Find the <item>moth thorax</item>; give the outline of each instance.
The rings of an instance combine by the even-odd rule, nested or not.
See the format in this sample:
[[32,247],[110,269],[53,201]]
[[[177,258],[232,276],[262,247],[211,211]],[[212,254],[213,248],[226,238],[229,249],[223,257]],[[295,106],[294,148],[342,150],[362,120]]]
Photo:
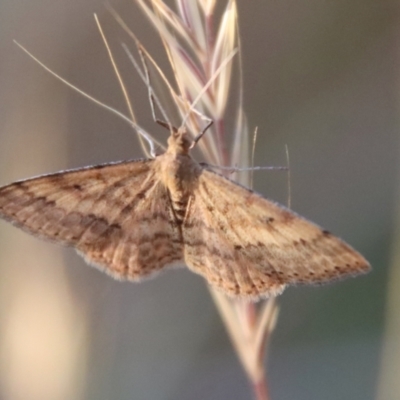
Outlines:
[[181,127],[177,130],[172,132],[168,140],[168,152],[175,154],[188,154],[192,141],[185,127]]

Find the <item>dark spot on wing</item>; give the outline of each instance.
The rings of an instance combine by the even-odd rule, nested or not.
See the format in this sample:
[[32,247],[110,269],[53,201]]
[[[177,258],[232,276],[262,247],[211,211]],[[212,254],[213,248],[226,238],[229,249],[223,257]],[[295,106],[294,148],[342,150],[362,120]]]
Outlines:
[[136,198],[139,200],[143,199],[147,196],[145,194],[147,191],[147,187],[146,190],[143,191],[136,194]]

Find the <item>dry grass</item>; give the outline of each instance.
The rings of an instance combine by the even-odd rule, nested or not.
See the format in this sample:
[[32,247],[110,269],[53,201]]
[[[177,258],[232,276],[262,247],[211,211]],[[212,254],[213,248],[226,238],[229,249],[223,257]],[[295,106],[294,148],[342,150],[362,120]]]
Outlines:
[[[194,137],[202,130],[208,117],[214,122],[213,126],[204,136],[198,146],[204,158],[212,165],[249,167],[250,163],[250,138],[242,103],[241,62],[236,1],[227,1],[222,13],[217,16],[215,10],[216,0],[177,0],[176,10],[171,9],[161,0],[137,0],[138,4],[156,29],[162,39],[173,73],[175,82],[170,82],[162,70],[129,29],[127,23],[114,12],[116,19],[135,41],[145,61],[150,65],[148,69],[153,72],[152,79],[161,81],[175,104],[180,123],[185,123]],[[256,399],[268,399],[268,394],[264,365],[265,355],[269,339],[277,318],[277,308],[275,299],[264,300],[256,304],[236,299],[232,299],[210,288],[211,294],[229,333],[235,349],[254,390]],[[252,180],[251,171],[246,170],[236,173],[236,179],[242,183],[249,186]],[[149,90],[153,91],[149,78],[144,71],[140,73],[149,86]],[[165,114],[163,106],[159,103],[161,114]],[[233,125],[228,134],[226,128],[228,124]],[[228,108],[235,119],[227,115]],[[232,81],[235,73],[240,78]]]

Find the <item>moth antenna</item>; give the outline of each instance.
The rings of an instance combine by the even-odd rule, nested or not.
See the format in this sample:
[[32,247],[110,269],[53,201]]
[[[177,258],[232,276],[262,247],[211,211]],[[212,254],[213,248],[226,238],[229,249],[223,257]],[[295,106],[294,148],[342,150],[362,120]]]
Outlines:
[[[169,120],[167,114],[162,106],[160,101],[158,97],[155,93],[153,89],[151,84],[149,70],[147,65],[146,58],[148,55],[144,48],[139,41],[135,39],[141,59],[145,73],[144,75],[136,60],[125,44],[122,45],[128,57],[134,66],[144,83],[145,83],[148,90],[148,94],[151,111],[154,122],[164,127],[170,132],[178,130],[172,124]],[[155,106],[156,104],[162,115],[165,121],[158,119],[155,112]]]
[[[122,43],[122,46],[128,57],[131,62],[136,70],[139,76],[146,85],[148,87],[146,80],[146,78],[139,66],[136,60],[125,43]],[[151,107],[152,111],[153,120],[158,123],[159,123],[157,119],[153,110],[154,106],[151,100],[154,100],[157,106],[161,111],[164,114],[165,113],[161,105],[160,101],[154,92],[152,92],[152,96],[150,102]],[[156,141],[157,145],[160,147],[164,150],[167,148],[162,144],[160,142]],[[166,127],[170,131],[170,127],[168,123]],[[161,122],[160,125],[165,126]],[[150,97],[150,92],[149,95]]]
[[148,94],[153,120],[160,125],[165,127],[168,126],[169,131],[172,132],[173,130],[173,126],[168,117],[164,109],[159,101],[157,101],[157,105],[165,121],[160,120],[156,117],[155,108],[155,97],[156,97],[151,84],[151,80],[150,75],[142,45],[138,41],[137,43],[138,51],[142,62],[145,73],[145,82],[148,90]]
[[143,72],[139,66],[138,63],[133,55],[130,51],[128,47],[125,43],[121,43],[121,45],[127,56],[128,56],[129,60],[133,65],[137,73],[143,82],[146,83],[146,79],[143,73]]
[[194,138],[192,143],[189,148],[190,150],[194,148],[197,143],[203,136],[209,128],[210,128],[214,121],[210,119],[209,118],[209,122],[201,132]]
[[178,130],[178,129],[169,123],[161,120],[156,119],[155,122],[166,129],[171,133],[179,131]]
[[290,166],[290,162],[288,146],[286,143],[285,147],[286,153],[287,167],[287,171],[288,191],[288,197],[287,206],[290,210],[291,206],[291,181]]

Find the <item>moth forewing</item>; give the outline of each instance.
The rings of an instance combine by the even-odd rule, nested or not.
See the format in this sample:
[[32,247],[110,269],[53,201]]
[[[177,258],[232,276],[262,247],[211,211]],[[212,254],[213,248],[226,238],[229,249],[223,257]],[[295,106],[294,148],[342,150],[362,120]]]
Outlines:
[[185,259],[190,268],[206,276],[207,280],[232,295],[246,296],[254,298],[266,297],[280,293],[287,284],[314,284],[323,283],[368,271],[370,267],[367,261],[357,252],[341,240],[282,206],[270,201],[214,172],[203,170],[195,190],[183,231],[185,246]]

